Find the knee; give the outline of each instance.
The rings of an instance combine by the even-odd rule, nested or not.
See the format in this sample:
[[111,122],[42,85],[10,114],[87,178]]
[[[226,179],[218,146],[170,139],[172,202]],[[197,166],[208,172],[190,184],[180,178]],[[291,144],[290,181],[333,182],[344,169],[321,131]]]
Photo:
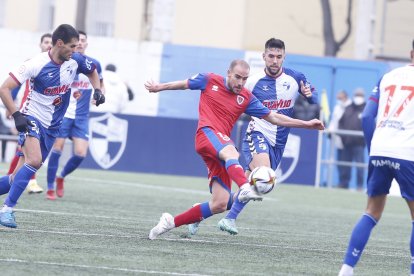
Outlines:
[[223,202],[225,201],[221,202],[215,202],[210,206],[212,207],[210,207],[213,214],[221,213],[227,210],[227,202]]
[[25,163],[37,169],[41,168],[42,162],[41,158],[26,158],[25,161]]

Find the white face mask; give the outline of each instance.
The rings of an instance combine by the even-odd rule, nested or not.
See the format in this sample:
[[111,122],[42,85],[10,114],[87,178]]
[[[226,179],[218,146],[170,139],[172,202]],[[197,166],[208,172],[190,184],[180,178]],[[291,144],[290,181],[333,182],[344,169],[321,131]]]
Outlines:
[[353,96],[353,101],[356,105],[360,105],[364,103],[365,102],[365,98],[362,96],[355,96],[354,98]]

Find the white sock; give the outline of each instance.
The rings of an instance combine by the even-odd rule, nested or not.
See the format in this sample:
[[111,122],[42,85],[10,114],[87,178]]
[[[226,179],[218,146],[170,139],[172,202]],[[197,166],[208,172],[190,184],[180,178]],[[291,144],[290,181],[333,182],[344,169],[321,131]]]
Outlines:
[[341,269],[338,275],[339,276],[353,276],[353,267],[350,266],[346,264],[343,264]]
[[13,208],[12,210],[12,207],[8,207],[7,205],[3,205],[3,208],[2,206],[1,212],[12,212]]

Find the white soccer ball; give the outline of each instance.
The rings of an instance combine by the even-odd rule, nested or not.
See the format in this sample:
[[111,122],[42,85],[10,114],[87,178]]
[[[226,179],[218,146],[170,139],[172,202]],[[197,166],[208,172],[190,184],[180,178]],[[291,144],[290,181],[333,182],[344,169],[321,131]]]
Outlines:
[[249,182],[255,189],[259,194],[266,194],[270,192],[274,187],[276,183],[276,176],[275,171],[271,168],[265,166],[261,166],[256,168],[251,172],[251,173],[249,177]]

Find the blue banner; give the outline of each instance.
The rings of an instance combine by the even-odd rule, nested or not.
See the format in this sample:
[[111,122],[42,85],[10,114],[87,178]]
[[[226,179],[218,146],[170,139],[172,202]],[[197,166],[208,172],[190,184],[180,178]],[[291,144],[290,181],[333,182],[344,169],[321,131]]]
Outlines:
[[[201,158],[195,151],[194,139],[198,121],[194,120],[156,117],[150,117],[114,114],[91,113],[90,120],[90,145],[88,154],[82,164],[83,168],[104,169],[122,171],[152,173],[207,177],[207,170]],[[292,129],[280,167],[277,171],[279,182],[300,184],[313,185],[315,180],[317,147],[317,131],[298,129]],[[238,147],[245,131],[246,123],[238,123],[233,131],[232,138]],[[242,165],[245,160],[241,160]]]

